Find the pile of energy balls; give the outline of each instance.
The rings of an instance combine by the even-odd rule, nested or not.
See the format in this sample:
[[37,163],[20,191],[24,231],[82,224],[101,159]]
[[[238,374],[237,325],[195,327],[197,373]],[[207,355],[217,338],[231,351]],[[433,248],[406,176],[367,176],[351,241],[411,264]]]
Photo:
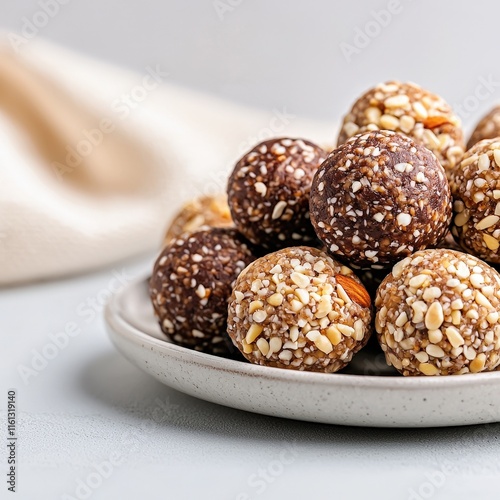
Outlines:
[[150,279],[150,296],[162,330],[173,343],[207,353],[230,357],[242,356],[252,363],[279,368],[332,373],[346,367],[354,355],[367,344],[373,330],[388,364],[404,375],[449,375],[494,371],[500,363],[500,276],[492,266],[500,262],[500,107],[482,119],[470,139],[467,152],[459,118],[442,98],[412,83],[390,82],[378,85],[361,96],[344,119],[336,147],[331,153],[306,139],[283,137],[264,141],[240,158],[230,176],[226,195],[201,197],[186,205],[172,223]]

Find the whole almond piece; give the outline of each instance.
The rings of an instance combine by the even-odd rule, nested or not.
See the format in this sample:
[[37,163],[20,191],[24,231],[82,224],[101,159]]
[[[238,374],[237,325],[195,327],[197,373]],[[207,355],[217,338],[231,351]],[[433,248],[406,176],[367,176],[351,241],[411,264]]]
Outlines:
[[335,278],[337,281],[343,288],[352,301],[355,302],[363,307],[369,308],[371,305],[371,300],[369,295],[367,291],[362,284],[358,283],[351,277],[339,274]]
[[426,118],[423,122],[424,126],[429,129],[431,129],[436,128],[445,124],[450,124],[450,122],[448,118],[444,116],[433,116]]

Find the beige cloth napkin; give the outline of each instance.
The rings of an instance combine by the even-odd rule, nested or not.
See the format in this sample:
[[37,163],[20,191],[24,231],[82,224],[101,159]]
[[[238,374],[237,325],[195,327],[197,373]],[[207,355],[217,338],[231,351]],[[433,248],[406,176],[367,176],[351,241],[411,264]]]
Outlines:
[[13,53],[5,42],[0,50],[0,285],[72,274],[111,264],[130,256],[158,248],[168,221],[183,202],[195,196],[223,191],[227,174],[236,159],[261,138],[283,135],[302,136],[324,144],[331,144],[335,131],[333,125],[305,120],[294,116],[293,106],[261,112],[169,84],[168,68],[152,64],[140,72],[134,73],[84,57],[43,41],[32,41],[19,53]]

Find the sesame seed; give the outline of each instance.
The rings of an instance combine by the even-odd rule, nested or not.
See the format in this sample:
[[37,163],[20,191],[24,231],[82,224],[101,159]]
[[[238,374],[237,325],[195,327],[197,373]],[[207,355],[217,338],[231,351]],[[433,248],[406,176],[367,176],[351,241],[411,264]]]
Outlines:
[[458,347],[464,344],[465,342],[463,338],[459,332],[455,327],[451,326],[445,329],[445,334],[452,347]]
[[301,273],[297,272],[292,272],[290,276],[290,278],[298,287],[303,288],[307,288],[307,287],[310,283],[310,278],[307,276]]
[[400,94],[401,95],[397,95],[389,97],[384,100],[384,106],[387,107],[402,107],[408,104],[409,104],[409,99],[408,95]]
[[262,182],[256,182],[254,186],[254,187],[257,192],[263,196],[265,196],[267,192],[267,186]]
[[428,344],[426,348],[426,352],[431,356],[435,358],[441,358],[445,356],[445,354],[443,350],[438,346],[434,344]]
[[274,294],[270,296],[267,300],[268,303],[273,306],[276,307],[281,305],[283,301],[283,295],[280,293],[274,293]]
[[442,307],[439,302],[435,301],[429,307],[425,315],[425,325],[428,330],[435,330],[439,328],[442,324],[444,320],[444,315]]
[[415,356],[419,362],[424,363],[428,361],[429,359],[429,355],[424,351],[420,351],[416,353]]
[[495,149],[493,153],[494,155],[494,159],[497,166],[500,167],[500,151],[499,149]]
[[346,336],[351,337],[355,332],[354,328],[351,327],[347,325],[341,324],[336,324],[334,325],[339,332]]
[[282,350],[278,356],[279,359],[285,361],[289,361],[292,359],[293,355],[291,351],[289,350]]
[[269,344],[266,339],[262,338],[259,338],[256,343],[257,346],[263,356],[266,356],[268,354],[269,350]]
[[482,230],[490,227],[496,224],[500,219],[500,217],[496,215],[489,215],[476,224],[475,227],[478,230]]
[[488,169],[490,165],[490,163],[489,156],[484,153],[479,156],[478,163],[478,168],[479,172],[481,172]]
[[279,201],[275,206],[272,213],[272,219],[277,219],[281,217],[284,211],[287,206],[287,202],[283,201]]
[[247,344],[249,344],[253,343],[262,332],[264,328],[260,325],[254,324],[252,324],[249,329],[246,335],[245,340]]
[[205,287],[201,284],[199,284],[195,292],[198,297],[202,299],[205,298],[206,292],[206,291]]
[[438,375],[439,371],[437,367],[429,363],[420,363],[419,368],[419,369],[424,375],[431,376]]
[[265,310],[264,309],[260,309],[255,312],[254,312],[252,316],[253,320],[257,323],[261,323],[267,318],[267,314]]
[[409,285],[414,288],[419,288],[421,287],[429,280],[429,276],[425,274],[420,274],[413,277],[409,280]]
[[259,300],[255,300],[251,302],[249,306],[249,313],[251,314],[257,310],[262,308],[263,306],[263,302]]
[[412,219],[411,215],[403,213],[399,213],[397,217],[397,221],[399,225],[405,227],[409,225],[411,223]]

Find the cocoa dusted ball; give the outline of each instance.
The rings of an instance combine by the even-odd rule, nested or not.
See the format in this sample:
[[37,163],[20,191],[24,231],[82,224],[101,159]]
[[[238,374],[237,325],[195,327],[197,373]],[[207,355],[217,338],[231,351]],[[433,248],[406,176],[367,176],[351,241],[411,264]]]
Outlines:
[[317,172],[312,184],[310,206],[311,220],[318,236],[326,245],[331,253],[352,265],[362,268],[383,269],[417,250],[436,245],[446,233],[451,217],[451,195],[445,172],[433,153],[406,136],[390,131],[375,131],[356,135],[332,152]]
[[242,157],[236,165],[229,179],[228,186],[228,201],[232,217],[237,228],[250,242],[268,249],[275,249],[315,241],[315,235],[309,219],[309,196],[312,179],[319,166],[328,155],[321,147],[302,139],[278,138],[262,142]]
[[311,247],[302,246],[283,249],[265,256],[252,263],[237,279],[229,303],[228,332],[234,343],[245,357],[252,363],[274,367],[322,372],[335,372],[347,365],[354,354],[366,344],[370,335],[371,306],[369,294],[350,269],[336,262],[325,253]]
[[468,150],[463,159],[453,173],[450,184],[454,200],[453,208],[454,214],[452,225],[452,234],[463,249],[483,259],[493,263],[500,263],[500,138],[482,140]]
[[185,233],[191,233],[202,228],[215,227],[234,227],[227,203],[227,196],[222,194],[211,196],[203,196],[194,199],[185,204],[181,209],[174,217],[167,229],[163,244],[163,248],[171,241]]
[[246,243],[235,229],[213,228],[198,231],[173,240],[162,252],[156,261],[150,283],[150,296],[162,330],[176,344],[212,354],[225,354],[229,352],[228,340],[226,336],[227,304],[234,282],[240,273],[254,258]]
[[496,106],[486,115],[480,120],[473,132],[467,144],[467,149],[469,149],[481,140],[488,139],[492,139],[500,136],[500,106]]
[[338,139],[338,145],[344,143],[348,138],[360,133],[382,129],[395,131],[407,135],[433,152],[447,172],[452,170],[461,158],[464,152],[464,140],[460,120],[447,103],[439,96],[428,91],[413,83],[402,83],[398,81],[391,81],[377,85],[368,91],[356,101],[351,110],[345,117]]
[[500,275],[492,268],[474,256],[451,250],[435,249],[417,252],[398,263],[379,287],[375,303],[377,309],[375,323],[378,338],[388,364],[393,365],[402,375],[451,375],[482,372],[494,370],[500,362]]

